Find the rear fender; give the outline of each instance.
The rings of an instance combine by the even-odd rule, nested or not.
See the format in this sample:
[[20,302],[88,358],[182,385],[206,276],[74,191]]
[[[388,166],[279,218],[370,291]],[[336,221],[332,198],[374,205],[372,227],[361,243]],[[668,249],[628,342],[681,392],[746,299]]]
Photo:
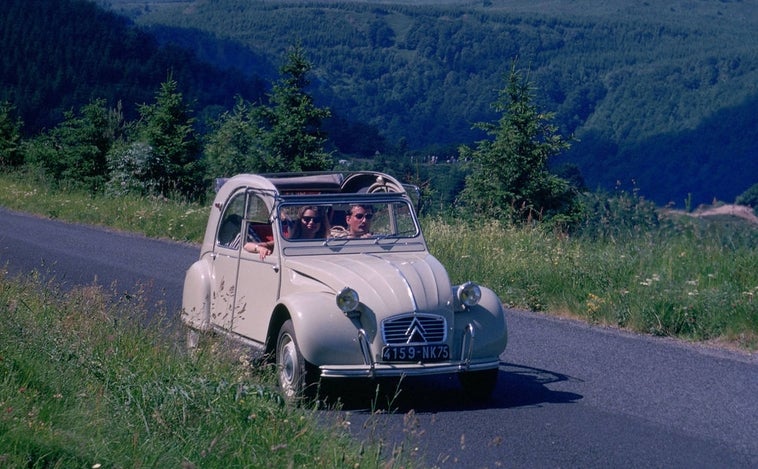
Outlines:
[[207,262],[200,260],[196,262],[186,271],[184,285],[181,319],[188,327],[202,331],[207,331],[211,329],[210,316],[210,301],[211,281],[210,268]]

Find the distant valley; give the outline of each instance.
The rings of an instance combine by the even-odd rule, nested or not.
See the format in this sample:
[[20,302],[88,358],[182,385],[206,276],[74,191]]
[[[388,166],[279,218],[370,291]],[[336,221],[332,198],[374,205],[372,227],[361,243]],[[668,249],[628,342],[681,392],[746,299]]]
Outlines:
[[[124,100],[126,107],[149,100],[169,67],[199,107],[198,116],[209,116],[232,103],[235,94],[257,100],[276,74],[286,48],[299,41],[313,62],[314,95],[338,117],[329,130],[345,157],[372,158],[376,153],[453,156],[459,143],[470,144],[483,137],[471,124],[496,118],[491,109],[513,58],[528,72],[538,104],[547,112],[553,112],[563,134],[576,136],[571,151],[555,159],[555,165],[576,164],[588,189],[634,189],[661,205],[703,204],[717,199],[728,202],[758,181],[758,51],[758,9],[753,2],[714,0],[659,2],[609,1],[599,6],[590,0],[388,1],[149,1],[108,0],[96,2],[118,14],[127,16],[165,47],[172,42],[173,48],[161,50],[104,19],[64,20],[78,15],[52,13],[52,19],[41,18],[53,6],[75,8],[75,0],[23,2],[12,1],[2,14],[9,23],[30,22],[21,38],[28,43],[36,30],[48,37],[60,37],[56,44],[29,44],[31,55],[8,39],[1,79],[5,84],[2,99],[23,98],[28,124],[56,115],[95,97]],[[97,47],[90,52],[61,52],[63,40],[76,40],[77,34],[89,34],[80,47]],[[38,72],[28,63],[33,59],[46,60],[48,69]],[[93,23],[99,23],[115,37],[103,39]],[[121,41],[124,51],[114,51],[109,41]],[[56,24],[73,30],[55,35]],[[126,70],[133,62],[145,70]]]

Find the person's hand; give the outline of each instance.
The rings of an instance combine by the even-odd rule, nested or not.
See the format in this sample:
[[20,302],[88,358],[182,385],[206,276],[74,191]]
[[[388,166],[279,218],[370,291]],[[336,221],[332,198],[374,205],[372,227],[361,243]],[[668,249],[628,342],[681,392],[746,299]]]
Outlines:
[[272,251],[265,245],[261,244],[257,244],[257,252],[259,253],[261,261],[262,260],[264,260],[266,256],[268,256]]
[[266,256],[270,255],[273,250],[266,245],[261,243],[248,242],[244,245],[244,249],[250,252],[255,253],[259,253],[261,260],[264,260]]

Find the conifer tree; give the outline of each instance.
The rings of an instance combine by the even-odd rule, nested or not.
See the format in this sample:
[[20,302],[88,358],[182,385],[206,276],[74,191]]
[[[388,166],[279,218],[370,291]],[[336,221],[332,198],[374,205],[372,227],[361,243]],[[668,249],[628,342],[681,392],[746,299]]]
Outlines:
[[7,167],[13,167],[18,166],[23,163],[23,157],[20,149],[22,120],[14,115],[16,107],[7,101],[0,103],[0,169]]
[[121,108],[108,109],[104,99],[97,99],[82,107],[78,114],[72,110],[64,113],[65,120],[59,125],[35,138],[26,148],[26,162],[43,170],[55,183],[84,188],[92,192],[102,191],[107,180],[107,154],[116,140],[121,137],[124,130]]
[[268,171],[271,167],[276,167],[271,160],[273,160],[265,145],[265,130],[262,124],[261,107],[249,103],[238,97],[233,109],[222,114],[216,123],[212,132],[207,136],[204,151],[205,161],[208,179],[212,180],[219,177],[230,177],[236,174],[250,172],[255,173]]
[[157,93],[155,103],[140,105],[139,112],[141,117],[136,129],[137,137],[135,141],[146,143],[153,153],[153,157],[148,159],[152,164],[145,172],[145,176],[163,196],[178,195],[194,198],[203,193],[201,182],[203,173],[199,155],[200,145],[195,129],[190,107],[184,102],[182,93],[178,91],[178,84],[170,75]]
[[326,138],[321,129],[322,121],[330,116],[330,111],[326,108],[320,108],[316,106],[313,99],[306,91],[310,83],[307,75],[312,67],[300,45],[294,45],[288,53],[284,65],[280,68],[281,78],[274,84],[269,105],[262,109],[262,116],[269,126],[265,140],[272,157],[268,171],[301,171],[324,170],[333,166],[331,157],[323,148]]
[[507,84],[492,107],[501,115],[497,123],[479,123],[475,126],[488,133],[494,139],[479,141],[474,149],[464,146],[460,148],[460,158],[472,160],[472,171],[466,179],[465,187],[460,196],[461,205],[475,216],[492,217],[513,222],[541,219],[569,213],[574,209],[574,194],[568,182],[548,172],[548,159],[569,147],[569,143],[557,133],[557,128],[550,123],[553,113],[540,113],[533,101],[531,83],[517,70],[515,60],[507,77]]

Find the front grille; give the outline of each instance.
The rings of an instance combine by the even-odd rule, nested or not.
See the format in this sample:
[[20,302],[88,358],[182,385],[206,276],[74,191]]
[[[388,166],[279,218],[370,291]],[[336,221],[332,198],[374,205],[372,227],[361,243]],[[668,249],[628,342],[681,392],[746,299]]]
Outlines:
[[427,343],[437,343],[445,341],[447,328],[445,318],[441,316],[425,314],[404,314],[383,320],[381,328],[382,332],[382,336],[385,344],[390,345],[420,344]]

